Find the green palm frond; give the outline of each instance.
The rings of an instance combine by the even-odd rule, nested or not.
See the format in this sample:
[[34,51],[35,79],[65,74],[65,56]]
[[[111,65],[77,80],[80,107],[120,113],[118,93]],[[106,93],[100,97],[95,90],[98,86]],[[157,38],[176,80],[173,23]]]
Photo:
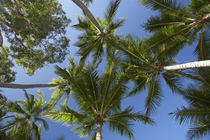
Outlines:
[[141,3],[150,8],[153,10],[172,10],[177,8],[177,5],[176,0],[141,0]]
[[54,72],[65,80],[67,80],[69,83],[69,79],[71,79],[71,75],[69,73],[66,69],[63,69],[58,66],[56,66],[56,71]]
[[166,72],[162,73],[162,75],[167,85],[168,85],[174,94],[176,92],[181,93],[184,91],[182,91],[183,87],[182,82],[183,79],[181,77],[174,74],[172,73],[174,72]]
[[128,107],[122,111],[120,112],[116,112],[116,113],[104,118],[104,120],[109,120],[107,121],[114,119],[122,118],[130,120],[139,121],[145,123],[154,124],[154,122],[148,117],[142,114],[138,113],[133,113],[133,110],[130,106]]
[[57,104],[64,95],[65,94],[66,94],[66,98],[65,99],[64,104],[68,104],[67,103],[69,99],[70,94],[70,90],[68,86],[64,86],[66,87],[60,87],[55,91],[53,92],[50,100],[47,106],[47,107],[51,109],[52,108]]
[[121,136],[125,136],[124,135],[129,137],[129,139],[130,139],[134,138],[133,131],[133,129],[131,128],[133,124],[129,121],[127,120],[121,119],[117,118],[119,119],[110,119],[109,122],[109,126],[112,131],[115,131],[121,134]]
[[[16,103],[10,103],[8,106],[9,111],[12,112],[20,113],[21,114],[25,114],[26,112],[22,109],[20,105]],[[19,101],[17,102],[22,102],[20,101]],[[23,103],[25,103],[24,100]]]
[[175,113],[170,113],[173,114],[174,114],[177,120],[180,120],[180,124],[184,122],[196,122],[200,120],[201,120],[207,116],[209,116],[210,114],[210,109],[208,108],[189,108],[189,109],[184,107],[183,106],[181,110],[178,109]]
[[150,17],[145,25],[142,26],[147,30],[150,31],[150,32],[159,30],[160,28],[171,27],[179,27],[185,25],[185,23],[182,18],[181,18],[177,16],[165,15],[161,15],[163,16],[156,16]]
[[199,75],[192,71],[185,72],[177,71],[173,71],[173,75],[174,74],[185,77],[190,79],[195,80],[198,82],[202,82],[204,85],[209,86],[210,86],[210,82],[205,79],[204,78],[204,77],[199,76]]
[[101,109],[100,107],[101,113],[104,108],[105,100],[107,99],[107,95],[109,91],[108,91],[112,83],[113,78],[114,80],[115,75],[114,66],[115,68],[114,64],[115,66],[114,62],[111,62],[111,63],[108,70],[105,72],[104,73],[103,78],[104,84],[104,88],[102,90],[104,95],[103,96],[101,107]]
[[191,0],[190,8],[193,10],[200,11],[200,10],[205,9],[205,7],[209,6],[209,2],[205,0],[198,0],[200,1],[196,0]]
[[39,121],[42,122],[43,125],[45,130],[48,130],[49,127],[47,121],[39,117],[35,117],[35,121]]
[[208,94],[210,90],[208,89],[210,88],[206,88],[201,86],[200,89],[195,89],[193,86],[194,85],[189,86],[185,91],[186,91],[184,96],[186,100],[190,103],[191,106],[198,107],[198,108],[203,107],[210,106],[210,101],[209,103],[210,98],[209,94]]
[[38,129],[41,129],[41,126],[38,127],[33,121],[32,125],[32,129],[35,130],[35,135],[37,139],[37,140],[41,140],[41,133],[39,132],[42,132]]
[[190,85],[185,91],[183,95],[185,99],[188,103],[188,107],[182,107],[181,109],[177,109],[177,111],[173,113],[169,113],[171,114],[177,119],[175,120],[179,120],[180,124],[186,122],[191,124],[191,128],[188,131],[188,132],[187,136],[192,139],[198,139],[204,136],[208,135],[210,126],[210,93],[209,95],[210,91],[209,85],[205,84],[208,83],[210,79],[208,75],[209,69],[201,69],[194,72],[194,76],[196,76],[200,79],[205,80],[205,82],[201,82],[201,81],[194,83],[197,85]]
[[208,59],[209,46],[208,43],[209,41],[207,37],[209,33],[209,28],[207,23],[209,18],[209,3],[205,1],[191,1],[191,3],[184,7],[180,7],[175,0],[142,0],[142,3],[154,10],[160,10],[160,14],[157,16],[151,17],[143,27],[148,31],[153,33],[149,40],[151,41],[149,49],[151,49],[155,52],[162,50],[158,57],[165,55],[171,57],[176,56],[181,49],[188,45],[192,45],[195,41],[198,44],[195,50],[195,54],[197,54],[199,60],[204,60]]
[[36,111],[40,110],[38,111],[41,111],[43,107],[46,103],[46,102],[41,91],[39,89],[37,92],[39,96],[39,99],[35,99],[34,110]]
[[112,0],[110,3],[106,12],[105,15],[107,22],[108,23],[110,23],[113,19],[120,4],[121,0]]
[[209,120],[207,121],[202,121],[196,122],[193,126],[195,127],[190,128],[187,134],[188,137],[192,139],[195,138],[193,139],[198,139],[203,137],[204,136],[208,135],[210,131],[210,122]]
[[145,109],[146,107],[146,115],[151,115],[151,113],[155,111],[156,107],[160,105],[160,102],[162,97],[160,89],[160,83],[158,77],[158,75],[154,75],[149,83],[148,92],[148,94],[146,98]]
[[210,40],[208,36],[210,35],[210,33],[206,30],[205,32],[204,29],[203,29],[204,27],[204,25],[203,27],[201,30],[200,34],[199,41],[194,52],[198,57],[198,60],[206,60],[210,59],[210,55],[209,57],[210,51],[210,46],[209,44]]
[[45,116],[49,118],[54,121],[58,122],[62,122],[62,124],[69,126],[76,121],[76,117],[71,114],[72,113],[60,112],[50,112],[45,115]]

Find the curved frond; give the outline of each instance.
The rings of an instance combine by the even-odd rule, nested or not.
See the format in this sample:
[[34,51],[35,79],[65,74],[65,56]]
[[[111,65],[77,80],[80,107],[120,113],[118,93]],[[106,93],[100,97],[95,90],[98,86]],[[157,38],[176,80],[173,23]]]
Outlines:
[[149,87],[148,87],[149,89],[148,94],[146,98],[145,109],[146,107],[146,115],[148,116],[153,112],[154,112],[156,107],[160,105],[161,97],[162,97],[160,89],[160,83],[157,76],[159,75],[154,75],[150,82],[149,83]]
[[120,4],[121,0],[112,0],[109,5],[107,10],[105,14],[106,19],[109,24],[113,19]]
[[141,3],[150,8],[153,10],[173,10],[177,8],[177,5],[176,0],[141,0]]
[[177,92],[182,93],[183,91],[182,92],[183,87],[182,83],[183,79],[181,77],[174,74],[172,74],[174,73],[169,71],[167,72],[162,73],[162,75],[164,79],[165,80],[167,85],[169,86],[173,93]]

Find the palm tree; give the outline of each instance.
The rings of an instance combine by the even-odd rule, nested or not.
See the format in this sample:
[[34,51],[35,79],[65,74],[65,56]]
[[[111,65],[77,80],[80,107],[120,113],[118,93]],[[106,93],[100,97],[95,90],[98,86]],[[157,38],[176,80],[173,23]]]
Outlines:
[[[186,91],[184,95],[184,97],[189,104],[188,107],[182,107],[182,109],[177,109],[177,111],[173,113],[170,114],[173,114],[176,118],[176,119],[180,121],[180,125],[181,124],[184,122],[189,122],[192,124],[192,128],[189,129],[188,133],[188,137],[197,139],[201,138],[201,137],[209,134],[210,130],[210,86],[203,85],[202,83],[196,83],[196,85],[191,85]],[[210,71],[207,69],[202,69],[197,73],[201,76],[206,80],[209,82],[210,82],[210,76],[208,75]]]
[[[77,47],[79,47],[79,51],[77,53],[82,56],[80,62],[84,63],[89,54],[92,53],[93,59],[94,63],[95,62],[101,58],[102,54],[104,54],[104,48],[106,48],[106,53],[109,57],[112,56],[113,48],[118,46],[114,46],[113,43],[114,38],[116,30],[121,27],[124,22],[124,20],[115,20],[114,17],[116,13],[117,8],[119,7],[120,1],[120,0],[110,1],[109,7],[105,14],[105,18],[106,19],[102,20],[98,18],[97,19],[98,24],[100,25],[100,29],[90,18],[84,17],[78,17],[79,24],[73,26],[79,30],[85,32],[79,37],[79,41],[76,44]],[[101,32],[101,28],[100,30],[101,27],[103,29]]]
[[[174,92],[182,93],[183,86],[182,83],[182,76],[188,77],[191,74],[186,74],[180,71],[167,71],[163,69],[163,66],[171,65],[177,62],[173,59],[165,56],[157,57],[157,54],[154,54],[150,49],[149,51],[146,47],[148,46],[147,41],[141,41],[137,39],[134,39],[128,36],[128,37],[121,39],[120,42],[121,46],[128,52],[125,52],[126,56],[122,61],[122,66],[123,70],[126,74],[125,77],[130,80],[128,81],[134,82],[134,88],[130,91],[129,95],[134,95],[139,92],[146,87],[148,88],[148,94],[146,100],[145,106],[146,110],[146,115],[150,115],[153,111],[154,112],[156,107],[160,105],[160,102],[162,98],[161,85],[160,78],[163,78],[170,89]],[[199,80],[199,78],[196,79],[196,77],[192,75],[191,75],[195,80]]]
[[8,108],[9,112],[14,113],[16,113],[16,115],[9,116],[14,118],[12,119],[14,120],[8,120],[6,125],[1,128],[0,129],[9,128],[10,126],[10,128],[7,133],[7,136],[11,139],[19,140],[26,139],[40,140],[41,139],[40,135],[41,131],[41,125],[40,123],[38,127],[37,124],[37,122],[41,121],[43,125],[46,130],[48,129],[48,123],[42,117],[43,113],[49,109],[48,105],[45,105],[46,102],[43,97],[41,92],[39,91],[38,90],[39,98],[40,99],[35,99],[34,96],[29,94],[25,91],[25,93],[26,101],[22,100],[16,102],[18,103],[12,103],[8,105]]
[[127,88],[124,81],[120,79],[119,74],[117,71],[117,66],[112,62],[109,63],[109,68],[100,77],[96,70],[96,69],[91,66],[87,66],[79,71],[76,76],[70,72],[73,70],[62,69],[58,67],[56,73],[66,80],[70,83],[71,91],[74,98],[78,104],[78,111],[71,109],[67,106],[63,106],[56,110],[49,113],[46,116],[53,120],[62,122],[66,125],[73,125],[75,131],[79,133],[80,136],[88,135],[92,134],[92,138],[98,140],[102,140],[102,128],[104,124],[108,124],[112,130],[118,132],[122,135],[126,135],[130,138],[134,137],[131,128],[132,124],[132,121],[140,121],[146,123],[154,123],[151,119],[139,113],[134,113],[132,108],[130,106],[125,109],[121,110],[121,103],[123,98],[126,94]]
[[177,54],[186,44],[191,45],[194,43],[198,43],[194,52],[198,56],[198,60],[209,60],[210,58],[209,54],[210,54],[209,36],[210,30],[210,23],[209,25],[210,17],[210,12],[209,8],[210,4],[208,0],[191,0],[187,6],[181,6],[181,4],[178,4],[176,0],[141,0],[142,3],[148,7],[154,10],[158,10],[160,14],[155,16],[151,17],[144,26],[145,29],[153,33],[150,39],[152,46],[151,44],[149,48],[154,50],[158,48],[160,44],[165,44],[165,51],[168,55],[173,56]]

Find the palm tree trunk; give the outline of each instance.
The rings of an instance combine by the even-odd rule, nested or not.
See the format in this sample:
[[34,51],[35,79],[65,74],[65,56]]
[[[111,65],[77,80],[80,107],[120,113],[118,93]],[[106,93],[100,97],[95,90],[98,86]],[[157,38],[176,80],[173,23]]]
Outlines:
[[7,88],[22,89],[35,88],[39,88],[52,87],[61,85],[65,85],[68,83],[64,83],[52,84],[19,84],[5,83],[0,83],[0,87],[3,88]]
[[77,6],[81,8],[84,13],[93,23],[98,29],[102,34],[103,32],[103,31],[101,27],[97,21],[94,17],[93,15],[85,5],[79,0],[72,0]]
[[102,125],[103,124],[99,123],[97,125],[96,138],[96,140],[102,140]]
[[186,69],[197,68],[206,67],[210,67],[210,60],[206,60],[202,61],[197,61],[188,63],[182,64],[171,66],[167,66],[163,67],[163,70],[169,71],[172,70],[181,70]]

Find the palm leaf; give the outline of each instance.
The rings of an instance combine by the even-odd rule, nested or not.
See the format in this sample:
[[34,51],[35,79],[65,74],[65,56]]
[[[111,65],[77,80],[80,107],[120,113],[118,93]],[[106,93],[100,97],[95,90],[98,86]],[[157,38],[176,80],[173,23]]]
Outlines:
[[141,3],[150,8],[153,10],[172,10],[177,9],[176,0],[141,0]]
[[198,58],[198,60],[208,60],[210,57],[209,58],[210,50],[210,46],[209,44],[210,40],[208,39],[208,35],[209,35],[208,31],[204,31],[204,24],[202,29],[201,29],[199,41],[194,52],[194,54],[197,54]]
[[179,120],[180,120],[180,124],[184,122],[189,122],[189,120],[192,124],[192,122],[196,122],[203,119],[204,118],[206,117],[204,116],[209,116],[210,114],[210,109],[208,108],[198,108],[200,109],[194,108],[189,108],[189,109],[184,107],[183,106],[181,110],[177,109],[177,111],[173,113],[170,114],[174,114],[174,115],[178,121]]
[[106,19],[108,24],[112,21],[120,4],[121,0],[112,0],[109,5],[107,10],[105,14]]
[[47,130],[48,130],[49,127],[47,121],[39,117],[35,117],[35,121],[41,121],[46,131]]
[[179,76],[173,74],[173,72],[166,72],[162,73],[162,75],[164,79],[165,80],[167,85],[169,86],[173,93],[177,92],[182,93],[183,91],[182,92],[183,87],[182,82],[183,79]]
[[194,138],[197,139],[201,138],[206,135],[210,132],[210,122],[208,121],[202,121],[195,123],[192,128],[189,129],[187,133],[187,136],[192,139]]
[[160,105],[161,96],[160,87],[159,83],[160,83],[157,76],[158,76],[156,73],[156,76],[155,74],[149,83],[148,96],[147,94],[145,106],[146,110],[146,114],[147,116],[151,114],[151,113],[155,111],[156,107]]

